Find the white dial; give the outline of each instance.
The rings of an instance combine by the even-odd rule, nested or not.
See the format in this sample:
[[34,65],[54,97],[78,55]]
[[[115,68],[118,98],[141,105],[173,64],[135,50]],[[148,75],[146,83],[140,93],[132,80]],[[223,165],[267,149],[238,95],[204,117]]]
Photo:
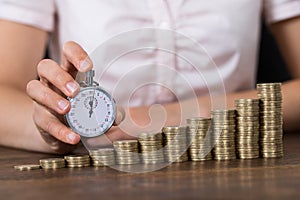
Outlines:
[[107,131],[112,125],[116,117],[116,106],[114,101],[110,94],[109,95],[106,91],[99,87],[87,87],[82,89],[74,98],[70,99],[71,107],[70,111],[66,116],[68,123],[73,130],[82,136],[87,137],[95,137],[101,135]]

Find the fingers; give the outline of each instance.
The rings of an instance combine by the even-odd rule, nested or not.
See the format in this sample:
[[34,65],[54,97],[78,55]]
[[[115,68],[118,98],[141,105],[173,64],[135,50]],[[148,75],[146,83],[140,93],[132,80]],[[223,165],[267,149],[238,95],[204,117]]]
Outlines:
[[70,102],[62,96],[74,97],[79,92],[80,88],[79,84],[74,79],[78,71],[85,72],[92,69],[92,62],[85,51],[79,45],[74,42],[66,42],[63,48],[62,55],[62,64],[60,65],[51,60],[45,59],[40,62],[37,68],[40,79],[40,81],[35,80],[31,81],[27,84],[27,94],[36,102],[33,117],[36,124],[46,142],[46,139],[48,135],[52,136],[47,138],[56,138],[57,140],[47,142],[52,146],[57,146],[51,144],[61,143],[58,141],[69,144],[77,144],[80,140],[80,136],[72,131],[70,128],[66,127],[62,121],[60,121],[62,115],[66,114],[70,109]]
[[78,71],[85,72],[92,69],[92,62],[85,51],[81,47],[81,46],[74,42],[66,42],[63,48],[62,55],[62,66],[53,61],[48,59],[42,60],[39,64],[37,68],[40,79],[40,81],[35,80],[31,81],[27,84],[27,93],[37,104],[35,103],[34,120],[42,135],[49,134],[58,140],[70,144],[77,144],[80,140],[80,136],[72,132],[70,128],[66,127],[59,119],[70,110],[70,102],[62,96],[74,97],[79,92],[80,88],[79,84],[74,79]]
[[51,113],[45,108],[44,107],[37,104],[35,104],[34,112],[33,117],[37,127],[45,133],[45,132],[49,134],[58,140],[68,144],[75,144],[79,143],[80,139],[80,136],[72,131],[71,129],[67,127],[61,122]]
[[117,113],[115,121],[113,125],[114,126],[118,126],[125,118],[125,114],[126,116],[124,108],[120,106],[118,106],[117,109]]
[[27,93],[33,100],[42,105],[60,114],[65,114],[69,111],[70,107],[70,104],[68,100],[62,97],[55,92],[49,88],[45,86],[40,82],[36,80],[32,80],[34,81],[30,81],[27,85]]
[[93,67],[92,61],[90,59],[88,55],[82,48],[80,45],[74,42],[70,41],[71,42],[66,42],[63,47],[62,56],[62,68],[66,71],[67,71],[74,76],[77,70],[81,72],[86,72],[92,69]]
[[63,48],[62,57],[62,64],[61,66],[55,62],[51,60],[47,59],[41,61],[37,67],[39,76],[42,83],[47,87],[50,83],[54,85],[60,91],[67,96],[72,97],[79,91],[79,85],[74,79],[77,73],[77,70],[81,72],[85,72],[93,68],[92,62],[85,51],[83,50],[81,46],[74,42],[66,42]]
[[51,60],[47,59],[46,60],[42,60],[38,65],[37,69],[42,83],[44,82],[47,83],[46,86],[49,82],[52,84],[64,94],[67,96],[72,97],[77,94],[77,93],[80,89],[79,85],[68,72],[64,71],[57,63]]

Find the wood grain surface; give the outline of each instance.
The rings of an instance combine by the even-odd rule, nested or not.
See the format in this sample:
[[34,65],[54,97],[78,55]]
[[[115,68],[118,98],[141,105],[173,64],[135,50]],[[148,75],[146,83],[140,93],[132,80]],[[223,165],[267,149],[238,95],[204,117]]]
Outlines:
[[262,159],[222,161],[188,162],[176,164],[172,164],[157,171],[146,173],[127,173],[106,167],[90,167],[74,169],[66,168],[54,170],[46,170],[42,169],[30,171],[18,171],[13,168],[15,165],[26,164],[38,164],[40,158],[45,158],[54,157],[54,155],[35,153],[0,147],[0,199],[7,199],[11,200],[20,199],[49,200],[68,199],[118,199],[122,200],[149,199],[300,199],[300,134],[294,133],[284,135],[284,147],[285,157],[277,159]]

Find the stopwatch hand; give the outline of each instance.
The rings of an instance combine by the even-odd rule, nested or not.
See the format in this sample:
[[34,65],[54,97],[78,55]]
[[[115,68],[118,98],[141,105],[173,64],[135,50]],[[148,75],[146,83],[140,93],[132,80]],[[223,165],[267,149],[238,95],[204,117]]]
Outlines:
[[93,113],[93,100],[92,100],[90,101],[89,102],[90,108],[89,113],[89,117],[90,119]]

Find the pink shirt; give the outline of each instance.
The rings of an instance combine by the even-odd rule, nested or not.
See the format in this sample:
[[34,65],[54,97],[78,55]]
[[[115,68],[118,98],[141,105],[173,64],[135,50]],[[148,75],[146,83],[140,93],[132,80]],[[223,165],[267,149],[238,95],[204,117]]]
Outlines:
[[[52,33],[50,42],[52,58],[59,62],[63,43],[70,40],[78,42],[91,56],[96,65],[97,73],[103,75],[99,80],[102,86],[112,91],[119,104],[135,106],[174,101],[189,96],[187,89],[190,85],[198,95],[206,94],[208,90],[207,84],[212,88],[218,85],[216,76],[210,66],[205,66],[205,58],[200,54],[206,52],[216,65],[226,92],[231,92],[254,88],[255,83],[260,24],[261,18],[265,17],[267,23],[273,23],[300,15],[300,0],[168,0],[51,0],[0,0],[0,18],[6,19],[34,26]],[[108,40],[120,33],[125,33],[141,28],[156,28],[161,29],[156,36],[154,31],[152,41],[157,42],[159,47],[164,47],[174,53],[152,49],[143,49],[139,51],[128,53],[113,62],[104,70],[104,66],[99,66],[102,61],[95,61],[104,54],[109,55],[117,55],[122,48],[133,48],[134,44],[125,47],[129,42],[147,44],[149,38],[144,37],[147,33],[140,35],[138,31],[129,33],[128,41],[124,40],[124,34],[112,40]],[[104,42],[114,42],[121,38],[121,42],[116,46],[103,50],[103,46],[96,48]],[[198,62],[201,73],[195,72],[195,68],[187,60]],[[198,44],[204,48],[200,52],[194,44]],[[196,42],[192,45],[187,44],[192,41]],[[218,92],[218,88],[214,90],[209,92]],[[173,30],[176,32],[166,31],[162,30]]]

